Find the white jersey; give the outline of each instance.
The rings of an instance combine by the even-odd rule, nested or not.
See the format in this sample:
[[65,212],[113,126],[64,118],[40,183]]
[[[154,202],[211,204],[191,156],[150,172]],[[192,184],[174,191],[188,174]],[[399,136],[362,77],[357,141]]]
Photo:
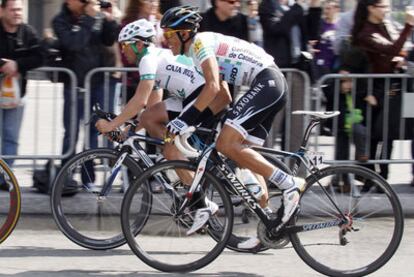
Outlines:
[[160,88],[168,90],[172,94],[182,99],[186,98],[198,88],[204,84],[204,79],[201,73],[197,71],[191,59],[184,56],[174,56],[170,50],[150,46],[147,53],[142,57],[138,65],[141,80],[155,80],[155,84],[156,88]]
[[255,44],[233,37],[211,32],[204,32],[196,34],[190,48],[189,55],[193,60],[196,67],[201,68],[201,64],[207,59],[211,57],[216,57],[219,67],[221,78],[230,84],[239,86],[242,85],[250,86],[252,82],[259,72],[268,67],[274,64],[274,59],[261,48]]

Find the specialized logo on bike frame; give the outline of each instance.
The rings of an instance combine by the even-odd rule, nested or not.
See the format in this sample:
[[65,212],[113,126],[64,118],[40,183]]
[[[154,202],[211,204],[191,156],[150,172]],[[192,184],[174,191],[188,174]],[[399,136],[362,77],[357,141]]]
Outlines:
[[89,161],[96,158],[97,156],[96,154],[93,154],[86,156],[76,161],[77,162],[73,164],[68,168],[68,172],[71,172],[79,166],[80,166],[86,162],[87,161]]
[[314,230],[327,228],[337,226],[344,220],[338,219],[335,220],[326,222],[311,224],[307,224],[303,225],[303,230],[306,231],[310,231]]
[[[263,84],[259,83],[250,90],[238,101],[236,105],[233,109],[232,112],[237,116],[239,116],[246,105],[265,87]],[[247,112],[248,111],[244,112],[247,113]]]
[[225,164],[223,164],[219,166],[219,167],[226,177],[237,190],[242,197],[251,205],[253,209],[255,209],[259,207],[257,203],[250,194],[243,186],[239,181],[236,176],[235,174],[228,170]]

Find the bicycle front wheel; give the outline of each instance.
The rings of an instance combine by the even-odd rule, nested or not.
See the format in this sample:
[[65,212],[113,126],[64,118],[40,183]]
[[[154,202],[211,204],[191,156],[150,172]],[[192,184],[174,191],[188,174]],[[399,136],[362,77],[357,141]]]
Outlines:
[[0,180],[1,184],[0,195],[0,203],[2,203],[0,206],[0,244],[11,234],[17,224],[20,215],[21,205],[21,193],[18,184],[17,180],[14,175],[10,169],[4,161],[0,159]]
[[[199,183],[198,198],[188,193],[189,187],[182,182],[176,172],[185,172],[194,176],[196,168],[193,163],[182,161],[169,161],[154,166],[145,171],[128,190],[124,198],[122,206],[122,228],[127,241],[130,247],[139,258],[148,265],[161,271],[168,272],[187,272],[196,270],[205,266],[211,262],[222,252],[231,233],[233,221],[233,211],[229,197],[224,189],[215,176],[208,172],[203,175]],[[197,209],[205,207],[205,197],[218,205],[219,209],[210,216],[206,224],[196,232],[190,235],[186,233],[193,223],[193,219]],[[150,184],[153,179],[161,180],[165,187],[163,192],[155,194],[150,191]],[[220,228],[220,236],[213,239],[210,233],[213,228]],[[183,211],[179,210],[185,199],[190,200]],[[143,196],[148,194],[152,195],[149,199]]]
[[[397,249],[401,240],[403,232],[403,215],[400,203],[396,194],[382,177],[370,170],[359,166],[334,166],[323,169],[316,175],[309,176],[307,180],[309,187],[301,197],[299,212],[293,220],[302,230],[290,236],[293,247],[302,259],[311,267],[321,273],[331,276],[362,276],[374,272],[386,263],[393,255]],[[371,189],[364,192],[363,185],[367,183],[371,184]]]
[[[122,200],[128,184],[137,178],[142,172],[141,168],[133,159],[128,156],[124,159],[118,171],[112,169],[120,157],[120,153],[112,149],[91,149],[78,154],[65,164],[54,181],[51,194],[51,201],[52,213],[56,223],[65,236],[75,243],[83,247],[96,250],[104,250],[118,247],[126,243],[120,225],[120,216]],[[101,196],[102,190],[108,191]]]

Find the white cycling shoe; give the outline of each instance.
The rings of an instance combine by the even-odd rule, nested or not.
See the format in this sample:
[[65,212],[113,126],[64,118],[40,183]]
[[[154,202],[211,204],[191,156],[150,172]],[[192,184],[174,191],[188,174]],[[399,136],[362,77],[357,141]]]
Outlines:
[[260,244],[260,240],[255,236],[253,236],[248,239],[242,242],[237,244],[237,248],[242,249],[251,249],[255,248]]
[[185,234],[190,235],[196,232],[204,226],[209,219],[211,215],[213,215],[217,212],[219,208],[217,204],[211,201],[207,198],[205,198],[205,201],[206,207],[197,210],[193,219],[193,223],[191,227]]
[[282,223],[284,223],[288,222],[291,217],[295,212],[299,204],[300,196],[300,192],[304,190],[305,188],[305,183],[306,183],[304,179],[296,177],[292,178],[294,179],[295,184],[292,188],[284,190],[283,193],[283,200],[284,210],[282,220],[281,218]]

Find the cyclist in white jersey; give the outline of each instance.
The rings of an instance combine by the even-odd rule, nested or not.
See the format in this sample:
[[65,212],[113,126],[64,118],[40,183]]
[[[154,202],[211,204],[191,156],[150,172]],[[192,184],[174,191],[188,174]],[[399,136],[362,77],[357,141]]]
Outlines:
[[[164,30],[164,36],[174,54],[184,54],[192,58],[195,64],[203,73],[205,80],[205,85],[193,106],[186,111],[194,118],[200,115],[215,97],[219,90],[220,79],[235,85],[247,85],[249,89],[234,105],[232,110],[228,112],[226,121],[217,141],[217,150],[233,160],[242,168],[246,168],[262,176],[280,188],[283,192],[283,215],[280,221],[279,227],[283,227],[296,210],[299,200],[299,188],[304,181],[294,177],[273,166],[261,155],[246,145],[258,144],[262,145],[270,129],[275,116],[283,107],[286,101],[287,87],[285,78],[270,56],[261,48],[255,45],[239,39],[211,32],[197,33],[201,17],[197,8],[188,6],[180,6],[168,10],[164,15],[161,21],[161,26]],[[183,134],[191,123],[185,120],[191,116],[181,116],[171,121],[167,126],[170,132],[177,134]],[[201,228],[209,218],[204,215],[196,216],[192,229]],[[253,238],[239,245],[240,248],[250,248],[256,246],[259,242],[257,238]],[[261,183],[265,194],[260,204],[264,209],[267,205],[267,190],[263,179]]]
[[[204,84],[204,79],[200,72],[196,71],[191,59],[182,55],[174,56],[170,50],[154,47],[153,42],[155,31],[153,25],[145,19],[140,19],[125,26],[120,32],[118,41],[122,46],[123,51],[130,62],[137,62],[140,75],[140,82],[134,95],[127,104],[121,114],[116,117],[113,121],[99,120],[96,124],[97,129],[102,133],[107,133],[114,130],[129,119],[134,117],[148,105],[149,107],[142,113],[139,119],[139,125],[138,129],[143,127],[148,131],[151,136],[161,138],[166,132],[165,124],[176,117],[190,105],[201,91]],[[204,113],[202,118],[208,118],[222,110],[231,100],[229,92],[224,91]],[[164,148],[164,155],[166,159],[181,159],[182,155],[173,144],[167,144]],[[173,96],[162,102],[159,96],[161,89],[168,90]],[[151,107],[149,105],[151,97],[155,94],[154,99],[159,99],[157,104],[152,101]]]

